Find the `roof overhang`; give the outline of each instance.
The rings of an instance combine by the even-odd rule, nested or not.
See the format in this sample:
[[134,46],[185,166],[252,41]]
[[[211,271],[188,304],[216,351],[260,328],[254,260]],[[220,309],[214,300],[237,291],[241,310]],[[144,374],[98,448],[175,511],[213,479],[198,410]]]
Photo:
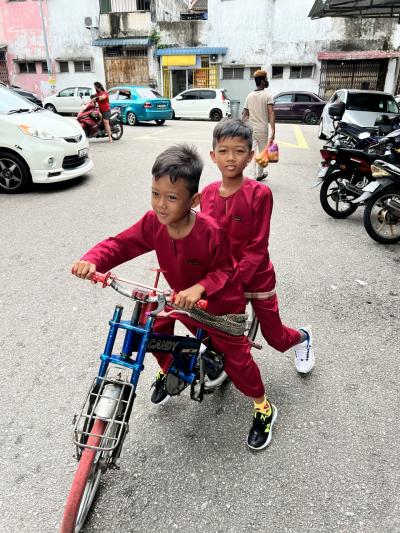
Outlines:
[[315,0],[314,4],[308,16],[314,19],[326,17],[367,17],[371,18],[384,17],[388,18],[400,16],[400,0]]
[[111,47],[122,46],[135,48],[134,47],[140,48],[147,47],[150,45],[150,38],[123,38],[119,39],[107,38],[100,38],[93,41],[93,46],[106,47]]
[[373,50],[369,51],[323,51],[318,53],[317,57],[319,61],[330,60],[361,60],[384,59],[391,59],[400,57],[400,51],[388,51]]
[[228,48],[224,47],[194,47],[192,48],[161,48],[157,49],[156,54],[157,56],[170,55],[208,55],[217,54],[226,55]]

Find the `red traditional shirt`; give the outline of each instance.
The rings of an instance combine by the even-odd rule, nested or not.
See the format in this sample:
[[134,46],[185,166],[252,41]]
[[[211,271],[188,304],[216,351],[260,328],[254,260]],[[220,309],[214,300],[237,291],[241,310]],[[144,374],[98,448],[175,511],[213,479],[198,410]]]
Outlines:
[[104,92],[99,92],[96,94],[100,97],[103,96],[106,96],[106,99],[100,100],[99,98],[98,103],[99,109],[101,113],[110,111],[110,106],[108,94],[105,90]]
[[169,236],[167,227],[159,222],[156,215],[153,211],[149,211],[135,224],[115,237],[111,237],[101,242],[88,251],[82,258],[95,264],[98,271],[105,272],[125,262],[155,249],[159,263],[160,268],[165,271],[164,275],[170,287],[177,292],[188,288],[196,284],[201,284],[205,289],[205,297],[208,301],[208,312],[218,315],[232,313],[242,313],[245,307],[245,301],[240,281],[234,272],[228,244],[224,232],[213,219],[202,213],[196,213],[195,223],[189,235],[181,239],[173,239]]
[[268,248],[273,199],[271,189],[253,179],[245,178],[241,187],[234,194],[224,198],[220,194],[221,181],[206,186],[202,192],[201,207],[202,211],[216,220],[226,231],[235,268],[239,269],[244,291],[248,293],[259,293],[261,297],[275,288],[275,274],[273,265],[270,260]]

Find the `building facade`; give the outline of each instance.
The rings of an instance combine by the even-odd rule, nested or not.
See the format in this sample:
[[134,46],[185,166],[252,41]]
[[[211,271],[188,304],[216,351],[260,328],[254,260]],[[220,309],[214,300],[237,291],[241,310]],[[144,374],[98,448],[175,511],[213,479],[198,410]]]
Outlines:
[[104,80],[104,66],[101,52],[92,46],[93,37],[97,30],[99,10],[98,0],[76,0],[62,1],[42,0],[43,18],[47,36],[50,59],[50,66],[47,61],[39,2],[35,0],[0,0],[0,80],[7,84],[18,85],[31,90],[43,97],[57,90],[73,85],[92,85],[95,80]]

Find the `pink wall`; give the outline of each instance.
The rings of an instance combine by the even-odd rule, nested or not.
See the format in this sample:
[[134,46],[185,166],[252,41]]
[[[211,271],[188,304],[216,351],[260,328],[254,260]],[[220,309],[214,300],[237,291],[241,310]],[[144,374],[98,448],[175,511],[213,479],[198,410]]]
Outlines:
[[[14,59],[31,61],[35,59],[37,61],[46,60],[46,56],[41,22],[39,0],[28,0],[21,2],[9,2],[5,0],[0,0],[0,42],[7,44],[7,61],[10,83],[32,90],[42,96],[49,92],[47,83],[49,76],[47,73],[41,73],[41,65],[36,64],[36,73],[20,73]],[[45,20],[47,21],[47,1],[43,0],[42,3]]]

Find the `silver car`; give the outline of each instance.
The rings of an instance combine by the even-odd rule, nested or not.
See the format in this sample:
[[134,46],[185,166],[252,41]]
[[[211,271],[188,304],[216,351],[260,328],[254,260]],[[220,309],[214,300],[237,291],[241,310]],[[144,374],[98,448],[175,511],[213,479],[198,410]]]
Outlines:
[[377,118],[383,114],[393,117],[399,114],[399,108],[393,96],[388,93],[376,91],[370,91],[351,89],[340,89],[335,92],[327,103],[322,112],[319,130],[319,139],[325,139],[333,134],[334,130],[332,118],[329,116],[328,109],[330,104],[341,101],[345,103],[345,111],[342,120],[349,123],[364,127],[373,127]]

